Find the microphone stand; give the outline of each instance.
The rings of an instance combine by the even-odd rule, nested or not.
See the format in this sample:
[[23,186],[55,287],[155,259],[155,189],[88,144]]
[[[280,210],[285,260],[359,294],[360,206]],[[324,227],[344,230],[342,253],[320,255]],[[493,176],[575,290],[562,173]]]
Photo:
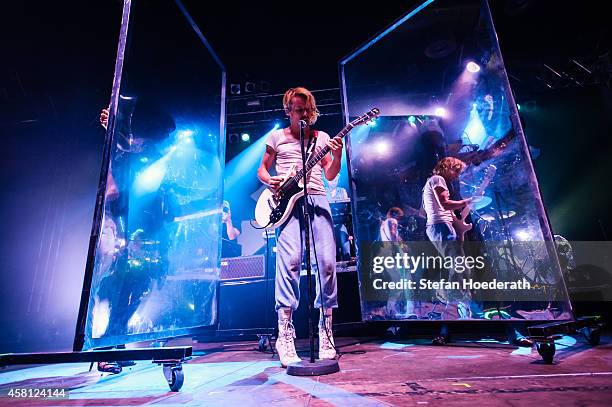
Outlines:
[[304,244],[305,250],[305,257],[308,285],[308,316],[310,351],[310,357],[309,361],[301,361],[287,366],[287,374],[297,376],[316,376],[334,373],[340,371],[337,360],[315,360],[314,340],[313,307],[314,299],[312,293],[312,274],[310,254],[310,223],[308,203],[306,160],[306,152],[304,144],[305,140],[305,129],[308,125],[304,120],[300,120],[300,141],[302,162],[303,182],[303,207],[305,238]]

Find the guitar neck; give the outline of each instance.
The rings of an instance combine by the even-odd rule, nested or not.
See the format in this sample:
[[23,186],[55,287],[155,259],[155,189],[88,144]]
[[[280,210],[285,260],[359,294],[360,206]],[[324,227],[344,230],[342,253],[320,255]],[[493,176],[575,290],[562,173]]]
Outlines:
[[472,195],[473,196],[480,196],[484,190],[485,190],[488,185],[490,181],[487,178],[477,189]]
[[[306,172],[308,173],[317,163],[323,159],[323,157],[331,151],[330,147],[326,145],[318,152],[307,161],[306,166]],[[351,123],[350,123],[342,129],[335,137],[344,138],[355,126]],[[296,175],[292,178],[292,182],[299,182],[304,176],[304,170],[303,168],[296,172]]]

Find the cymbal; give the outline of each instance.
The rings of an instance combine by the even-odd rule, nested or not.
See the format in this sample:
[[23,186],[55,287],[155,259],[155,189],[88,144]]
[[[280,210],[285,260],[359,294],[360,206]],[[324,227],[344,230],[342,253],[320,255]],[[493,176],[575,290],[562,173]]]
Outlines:
[[491,204],[492,200],[492,198],[486,196],[482,196],[480,197],[474,197],[472,202],[471,207],[474,210],[478,210],[486,207]]
[[489,222],[491,222],[495,220],[496,218],[493,214],[487,213],[485,213],[480,216],[482,220]]
[[[488,222],[494,221],[495,220],[499,218],[499,215],[496,213],[485,213],[481,215],[480,214],[480,218]],[[516,215],[516,211],[509,211],[507,212],[502,214],[502,218],[507,219]]]

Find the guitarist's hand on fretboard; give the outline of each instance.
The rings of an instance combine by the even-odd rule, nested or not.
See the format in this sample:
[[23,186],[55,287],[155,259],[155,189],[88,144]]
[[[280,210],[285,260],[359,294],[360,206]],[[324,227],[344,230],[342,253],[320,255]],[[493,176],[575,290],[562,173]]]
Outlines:
[[[258,199],[255,210],[255,219],[260,226],[268,228],[275,228],[281,225],[287,218],[291,212],[296,201],[303,195],[301,191],[300,184],[305,176],[307,177],[309,172],[318,162],[325,161],[329,164],[323,164],[326,175],[337,173],[340,168],[340,162],[343,146],[342,140],[354,127],[365,124],[379,116],[380,110],[375,108],[348,123],[334,138],[326,142],[326,146],[313,153],[307,161],[305,169],[297,170],[293,176],[270,176],[268,170],[271,166],[275,155],[274,150],[266,151],[258,172],[258,178],[271,187],[264,190]],[[330,162],[327,155],[331,151],[334,160]]]
[[326,142],[327,146],[331,149],[334,159],[341,159],[342,150],[343,146],[343,142],[341,138],[339,137],[334,137],[330,139]]
[[283,176],[275,175],[276,176],[271,176],[268,183],[269,187],[274,191],[276,191],[280,186],[284,180],[284,178]]

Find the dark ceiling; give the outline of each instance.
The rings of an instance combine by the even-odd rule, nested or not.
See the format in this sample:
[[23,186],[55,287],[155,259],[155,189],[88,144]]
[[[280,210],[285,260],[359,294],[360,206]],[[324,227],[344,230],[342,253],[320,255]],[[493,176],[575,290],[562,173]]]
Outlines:
[[[337,61],[420,3],[416,1],[386,1],[383,7],[378,4],[329,8],[329,2],[309,2],[299,6],[291,3],[273,6],[263,6],[259,3],[215,2],[213,8],[198,0],[185,0],[185,4],[226,64],[231,75],[238,80],[248,78],[273,80],[280,89],[298,81],[315,88],[337,86]],[[600,56],[609,55],[610,45],[609,28],[600,2],[590,1],[580,7],[571,7],[572,3],[546,0],[491,0],[491,6],[503,54],[516,86],[527,86],[536,92],[552,72],[542,66],[545,64],[562,75],[566,70],[569,76],[575,67],[580,75],[581,68],[573,63],[572,59],[589,69],[601,63]],[[568,78],[564,78],[553,85],[565,87]]]
[[[420,3],[416,1],[391,1],[358,5],[348,2],[341,8],[337,3],[330,7],[331,2],[279,3],[182,0],[227,67],[230,81],[263,80],[270,82],[271,92],[279,92],[290,86],[300,84],[315,89],[338,87],[337,61]],[[3,63],[0,67],[0,103],[4,101],[0,123],[21,122],[36,113],[13,113],[23,108],[14,102],[25,95],[40,100],[51,94],[57,115],[67,114],[85,106],[91,106],[88,120],[95,124],[98,107],[108,101],[113,73],[122,2],[118,0],[106,0],[101,2],[52,2],[38,1],[10,2],[2,15],[11,17],[1,25]],[[609,29],[602,3],[595,1],[582,2],[580,7],[570,7],[575,3],[546,0],[490,0],[502,50],[514,90],[527,99],[531,94],[557,87],[610,83],[610,40]],[[138,6],[155,12],[157,0],[134,0]],[[25,100],[25,105],[31,106],[32,100]]]

